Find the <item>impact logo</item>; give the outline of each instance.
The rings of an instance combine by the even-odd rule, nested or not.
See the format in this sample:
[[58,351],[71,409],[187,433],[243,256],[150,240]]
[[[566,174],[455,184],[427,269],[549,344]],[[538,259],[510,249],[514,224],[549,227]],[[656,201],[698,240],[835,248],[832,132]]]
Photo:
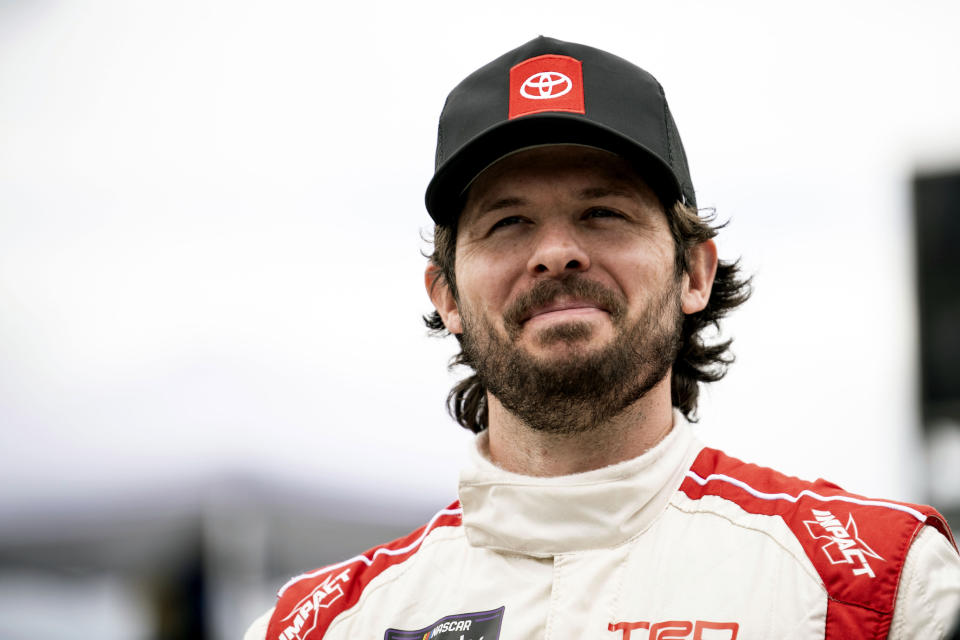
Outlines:
[[852,515],[849,515],[846,527],[830,511],[811,509],[815,520],[803,522],[812,538],[826,540],[821,549],[832,564],[853,564],[852,574],[857,575],[867,575],[871,578],[875,577],[874,572],[868,561],[868,557],[881,561],[884,559],[871,549],[859,536],[857,525]]
[[344,595],[341,584],[348,582],[350,569],[345,569],[337,575],[331,574],[307,596],[301,600],[283,620],[287,625],[279,636],[277,640],[301,640],[316,627],[318,611],[329,607]]

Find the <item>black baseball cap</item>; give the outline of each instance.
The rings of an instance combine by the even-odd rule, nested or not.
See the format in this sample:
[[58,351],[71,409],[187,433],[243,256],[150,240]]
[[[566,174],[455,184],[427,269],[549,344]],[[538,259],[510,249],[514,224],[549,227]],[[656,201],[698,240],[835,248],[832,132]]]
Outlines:
[[461,211],[466,191],[476,176],[500,158],[525,148],[553,144],[580,144],[607,150],[630,160],[667,207],[680,200],[695,208],[695,195],[683,146],[660,84],[652,75],[623,59],[599,49],[540,36],[498,58],[466,77],[448,96],[439,120],[434,176],[425,193],[427,211],[437,224],[452,224]]

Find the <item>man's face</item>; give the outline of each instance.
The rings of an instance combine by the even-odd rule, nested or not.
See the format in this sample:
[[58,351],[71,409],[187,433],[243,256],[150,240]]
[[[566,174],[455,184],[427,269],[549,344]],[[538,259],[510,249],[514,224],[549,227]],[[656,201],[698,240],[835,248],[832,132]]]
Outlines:
[[624,160],[608,152],[577,146],[554,146],[523,151],[505,158],[481,174],[470,189],[457,234],[455,271],[458,296],[455,308],[444,319],[450,331],[462,334],[463,351],[488,390],[513,412],[533,427],[554,431],[580,431],[625,409],[666,375],[675,356],[682,313],[680,309],[681,278],[675,273],[673,241],[663,209],[654,193]]

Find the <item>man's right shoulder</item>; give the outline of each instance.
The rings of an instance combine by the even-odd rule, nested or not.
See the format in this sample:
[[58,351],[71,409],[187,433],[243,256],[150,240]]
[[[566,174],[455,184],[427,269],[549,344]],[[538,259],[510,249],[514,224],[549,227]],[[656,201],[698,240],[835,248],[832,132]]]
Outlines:
[[436,513],[427,524],[405,536],[368,550],[350,559],[302,574],[291,579],[279,591],[276,606],[252,623],[243,640],[284,639],[319,640],[337,617],[357,604],[368,585],[389,568],[402,564],[415,556],[431,532],[446,527],[459,527],[462,523],[462,510],[458,501]]

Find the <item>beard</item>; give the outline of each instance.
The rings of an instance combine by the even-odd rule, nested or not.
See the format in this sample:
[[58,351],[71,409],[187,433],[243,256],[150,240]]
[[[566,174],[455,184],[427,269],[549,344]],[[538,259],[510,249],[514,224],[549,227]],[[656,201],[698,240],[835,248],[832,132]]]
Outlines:
[[[653,298],[634,323],[628,324],[626,300],[598,283],[579,276],[573,276],[563,280],[543,280],[511,304],[503,315],[507,336],[503,337],[492,324],[479,314],[462,313],[463,325],[462,342],[463,362],[473,368],[484,387],[508,410],[533,429],[556,434],[575,434],[587,432],[617,415],[642,397],[666,376],[678,353],[684,315],[680,308],[679,279],[675,278]],[[615,334],[610,343],[598,349],[589,349],[588,341],[595,329],[587,322],[571,321],[550,326],[538,332],[534,339],[542,346],[564,342],[571,346],[565,355],[554,358],[542,358],[531,355],[516,344],[530,311],[562,295],[589,301],[610,312]]]

